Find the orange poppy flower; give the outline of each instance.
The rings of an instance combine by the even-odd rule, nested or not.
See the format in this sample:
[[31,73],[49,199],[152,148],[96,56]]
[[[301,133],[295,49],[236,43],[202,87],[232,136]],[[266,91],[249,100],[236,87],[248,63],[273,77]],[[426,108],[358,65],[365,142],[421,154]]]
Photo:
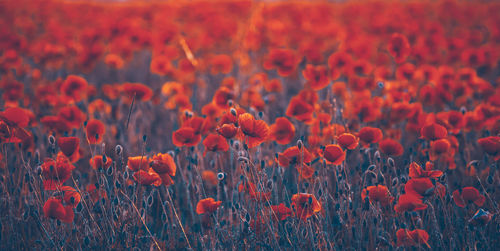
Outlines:
[[436,178],[442,176],[443,172],[438,170],[432,170],[433,166],[430,162],[426,162],[426,169],[424,170],[423,171],[422,167],[415,162],[410,163],[409,172],[409,177],[413,179],[416,178]]
[[305,101],[301,98],[297,96],[296,96],[291,99],[286,111],[286,114],[288,117],[292,117],[300,121],[306,122],[306,123],[311,121],[313,117],[312,116],[314,111],[314,107],[310,104]]
[[88,140],[90,144],[98,144],[102,142],[104,133],[105,133],[105,129],[104,125],[101,121],[94,119],[92,119],[88,121],[85,130],[86,128],[86,132],[87,140]]
[[241,138],[248,146],[250,148],[256,147],[266,140],[269,133],[269,128],[267,124],[262,120],[256,120],[252,115],[248,113],[243,113],[238,118],[238,122],[240,129],[241,134],[242,132]]
[[445,138],[448,134],[446,128],[440,125],[435,123],[431,123],[422,127],[420,133],[421,133],[421,137],[431,141],[434,140]]
[[296,146],[294,146],[287,149],[282,153],[278,154],[278,161],[280,166],[287,167],[302,163],[310,163],[312,159],[312,156],[310,152],[304,147],[303,146],[301,150]]
[[73,207],[70,205],[63,206],[62,203],[62,199],[60,198],[54,197],[50,197],[45,203],[43,207],[43,211],[45,216],[49,218],[56,219],[57,219],[63,222],[70,223],[73,221],[74,217]]
[[235,96],[234,92],[228,88],[226,87],[220,87],[215,93],[213,97],[213,102],[218,106],[225,109],[229,108],[228,101],[230,100],[234,100]]
[[119,55],[115,54],[109,54],[105,56],[104,62],[111,68],[116,69],[120,69],[123,67],[124,63],[124,61]]
[[221,135],[227,139],[231,139],[232,138],[237,134],[238,130],[238,129],[234,124],[230,123],[228,124],[224,124],[216,129],[217,132]]
[[345,159],[346,155],[345,153],[339,145],[329,144],[331,145],[326,145],[323,151],[323,156],[327,163],[335,165],[340,165]]
[[188,146],[196,146],[201,140],[201,134],[197,134],[196,132],[193,128],[189,127],[181,127],[181,128],[173,132],[172,136],[173,144],[177,146],[177,147]]
[[379,145],[381,152],[387,155],[392,156],[399,156],[403,154],[404,150],[402,146],[399,142],[389,138],[388,138],[379,142]]
[[126,83],[122,85],[122,90],[124,94],[127,99],[127,102],[131,102],[134,97],[137,102],[139,100],[144,102],[148,101],[152,98],[153,94],[153,93],[152,89],[145,85],[140,83]]
[[285,77],[291,75],[296,69],[298,61],[294,51],[290,49],[271,49],[263,65],[265,70],[269,70],[276,69],[279,75]]
[[206,170],[201,173],[201,175],[203,180],[209,184],[213,185],[214,186],[218,184],[218,181],[217,176],[214,172],[209,170]]
[[421,244],[425,244],[429,249],[430,247],[428,243],[429,235],[425,230],[418,229],[412,230],[414,231],[409,231],[406,229],[400,229],[396,232],[397,242],[397,246],[417,246]]
[[50,159],[47,158],[41,166],[42,170],[42,175],[44,179],[43,183],[45,190],[55,190],[71,177],[71,173],[75,168],[64,154],[60,153],[56,156],[56,160]]
[[401,213],[407,211],[414,211],[425,210],[428,206],[422,202],[422,201],[419,197],[414,194],[409,193],[411,194],[404,194],[399,197],[398,202],[394,207],[394,210],[399,213]]
[[312,178],[315,172],[315,169],[311,166],[305,163],[304,162],[301,166],[297,165],[295,165],[296,169],[300,176],[299,179],[300,180],[307,179],[305,180]]
[[477,189],[473,187],[465,187],[460,190],[455,190],[452,195],[453,195],[453,199],[456,205],[460,207],[464,207],[467,205],[465,204],[473,203],[477,205],[478,206],[483,206],[485,199],[486,199],[484,195],[481,195]]
[[310,217],[319,212],[322,210],[322,207],[313,194],[301,193],[297,193],[299,194],[294,194],[291,199],[291,205],[293,209],[295,212],[295,216],[300,219],[305,220]]
[[204,155],[205,157],[207,151],[213,151],[215,152],[220,151],[224,152],[229,150],[229,145],[227,142],[226,138],[218,134],[210,134],[203,140],[203,144],[205,147]]
[[379,185],[375,186],[369,186],[366,188],[362,190],[362,191],[361,195],[363,202],[368,195],[368,197],[371,203],[375,203],[379,201],[382,206],[386,206],[392,203],[393,199],[394,199],[391,195],[387,187],[383,185]]
[[135,172],[133,176],[134,178],[139,184],[144,185],[150,185],[159,186],[162,184],[162,180],[158,174],[151,168],[150,167],[147,171],[141,170]]
[[312,89],[317,91],[322,89],[329,85],[329,79],[327,75],[328,71],[326,67],[326,66],[319,65],[321,66],[315,66],[308,64],[302,72],[302,75],[303,73],[305,79],[308,80],[307,85]]
[[412,194],[420,198],[421,198],[432,195],[434,192],[435,187],[433,183],[430,178],[411,178],[405,185],[405,192],[408,194]]
[[218,207],[222,204],[222,201],[216,201],[212,198],[205,198],[207,199],[203,199],[198,202],[196,208],[196,213],[199,214],[210,214],[216,211]]
[[232,69],[233,65],[233,63],[231,57],[227,55],[221,54],[223,55],[216,55],[210,60],[211,72],[212,75],[215,75],[219,73],[226,74],[230,73]]
[[67,97],[71,99],[75,102],[78,102],[82,100],[87,90],[88,85],[87,81],[83,78],[75,75],[69,75],[65,80],[62,85],[61,88],[61,92]]
[[354,135],[350,133],[344,133],[337,137],[337,142],[342,148],[351,150],[355,149],[358,145],[358,138]]
[[382,131],[378,128],[368,127],[364,127],[358,132],[358,136],[361,141],[365,146],[371,144],[379,142],[382,138],[383,136]]
[[500,137],[496,136],[488,136],[490,137],[482,138],[478,139],[478,143],[485,152],[490,155],[494,156],[495,160],[499,160],[500,158]]
[[154,171],[158,174],[162,181],[164,185],[168,186],[174,183],[174,182],[171,177],[174,177],[176,174],[176,165],[174,160],[171,155],[167,153],[163,154],[164,153],[158,153],[157,155],[153,156],[150,160],[150,165]]
[[[112,159],[106,156],[100,155],[96,155],[91,159],[90,158],[89,163],[92,168],[96,170],[106,170],[110,167],[112,163]],[[107,161],[104,161],[105,160]]]
[[268,92],[276,92],[278,93],[282,92],[283,88],[280,79],[273,79],[266,81],[264,85],[264,89]]
[[293,211],[282,203],[278,204],[280,205],[271,205],[271,207],[273,219],[277,220],[282,221],[291,216],[292,216]]
[[270,132],[269,139],[275,141],[279,144],[285,145],[291,142],[295,135],[295,128],[293,125],[287,118],[283,117],[280,117],[275,120],[275,123],[270,126]]
[[127,165],[132,171],[136,172],[140,170],[142,170],[147,171],[149,168],[149,159],[145,156],[135,156],[133,157],[128,157]]
[[410,53],[410,46],[407,38],[403,35],[398,33],[394,33],[391,37],[388,46],[389,53],[392,55],[396,63],[400,63],[404,62],[409,55]]
[[80,203],[81,199],[81,195],[73,188],[68,186],[65,186],[61,187],[61,192],[62,190],[64,194],[63,199],[66,204],[71,206],[74,208]]

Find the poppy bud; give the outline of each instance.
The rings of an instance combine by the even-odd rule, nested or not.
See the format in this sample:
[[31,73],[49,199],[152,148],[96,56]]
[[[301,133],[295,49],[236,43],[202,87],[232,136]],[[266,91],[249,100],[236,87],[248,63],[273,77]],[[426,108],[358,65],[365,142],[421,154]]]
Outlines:
[[115,154],[117,155],[121,155],[122,151],[123,151],[123,147],[120,145],[116,145],[115,150]]
[[52,135],[51,134],[48,138],[49,143],[52,145],[56,144],[55,143],[55,137]]
[[217,174],[217,178],[220,182],[221,181],[225,178],[225,174],[221,172]]
[[297,146],[299,150],[302,148],[303,144],[302,140],[299,139],[297,142]]
[[395,163],[393,158],[389,157],[387,160],[387,162],[389,166],[389,167],[394,168],[395,167]]
[[237,116],[237,113],[236,109],[232,108],[231,107],[230,112],[233,116]]

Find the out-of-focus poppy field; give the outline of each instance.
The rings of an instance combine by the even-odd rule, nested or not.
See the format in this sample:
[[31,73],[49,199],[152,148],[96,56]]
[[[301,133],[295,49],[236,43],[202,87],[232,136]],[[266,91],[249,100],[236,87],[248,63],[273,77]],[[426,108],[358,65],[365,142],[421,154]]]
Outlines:
[[500,2],[443,0],[435,1],[274,2],[258,1],[107,1],[11,0],[0,3],[0,249],[5,250],[452,250],[495,250],[500,246],[500,65]]

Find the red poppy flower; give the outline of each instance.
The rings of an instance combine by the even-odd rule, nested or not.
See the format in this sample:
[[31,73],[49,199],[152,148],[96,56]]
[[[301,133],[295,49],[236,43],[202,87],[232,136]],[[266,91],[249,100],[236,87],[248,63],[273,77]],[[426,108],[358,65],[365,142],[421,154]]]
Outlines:
[[74,102],[78,102],[81,101],[85,94],[87,90],[88,85],[87,81],[83,78],[75,75],[69,75],[65,80],[62,85],[61,87],[61,91],[66,97],[71,98]]
[[211,74],[214,75],[219,74],[217,73],[227,74],[231,72],[233,64],[230,56],[222,54],[223,55],[217,55],[213,57],[210,61],[211,70]]
[[58,145],[60,149],[64,154],[67,157],[71,159],[71,156],[76,153],[78,153],[80,139],[76,137],[60,137],[57,141]]
[[17,107],[10,107],[5,110],[0,112],[0,120],[3,120],[7,125],[20,127],[22,128],[27,127],[31,119],[34,118],[34,113],[29,110]]
[[341,146],[342,148],[351,150],[355,149],[358,145],[358,138],[354,135],[350,133],[344,133],[337,137],[337,144]]
[[177,146],[177,147],[188,146],[196,146],[201,140],[201,135],[196,133],[194,129],[190,127],[181,127],[181,128],[173,132],[172,136],[173,144]]
[[58,186],[62,185],[63,183],[71,177],[71,171],[76,168],[70,163],[67,157],[66,157],[61,153],[59,153],[56,158],[56,160],[50,159],[45,159],[44,163],[41,165],[42,171],[42,175],[44,179],[43,184],[44,182],[44,190],[56,190]]
[[147,86],[143,84],[139,83],[126,83],[122,85],[122,90],[127,98],[128,101],[133,101],[131,100],[135,97],[136,102],[138,100],[143,101],[145,102],[150,100],[151,99],[153,95],[153,91]]
[[149,159],[145,156],[135,156],[133,157],[128,157],[127,165],[132,171],[136,172],[140,170],[142,170],[147,171],[149,168]]
[[322,207],[313,194],[301,193],[297,194],[294,194],[291,199],[291,203],[292,207],[295,212],[295,216],[300,219],[305,220],[310,217],[319,212],[322,210]]
[[218,134],[210,134],[203,140],[203,144],[205,148],[204,154],[205,156],[207,151],[211,151],[215,152],[220,151],[224,152],[229,150],[229,145],[227,142],[226,138]]
[[58,115],[61,119],[65,120],[70,127],[75,129],[79,129],[85,120],[86,118],[85,114],[76,106],[72,105],[74,106],[68,106],[64,107],[59,110]]
[[270,133],[269,138],[270,140],[274,140],[279,144],[285,145],[291,142],[295,135],[295,128],[293,125],[287,118],[283,117],[280,117],[275,120],[275,123],[270,126]]
[[435,187],[430,178],[411,178],[405,185],[405,191],[407,194],[411,194],[415,195],[420,198],[431,195],[435,192],[434,191]]
[[295,70],[297,66],[298,61],[294,51],[289,49],[272,49],[269,53],[263,65],[265,70],[269,70],[276,69],[279,75],[285,77],[291,75]]
[[278,161],[280,166],[287,167],[302,163],[307,163],[311,162],[312,158],[312,156],[308,150],[304,147],[303,146],[300,150],[297,146],[294,146],[287,149],[282,153],[278,154]]
[[60,188],[63,193],[63,199],[66,204],[71,206],[74,208],[80,203],[81,199],[81,195],[73,188],[68,186],[64,186]]
[[489,137],[478,139],[478,143],[485,152],[490,155],[495,156],[495,160],[496,160],[500,159],[500,137],[496,136],[489,136]]
[[231,139],[232,138],[237,134],[238,130],[238,129],[234,124],[230,123],[228,124],[224,124],[221,126],[217,128],[217,132],[221,135],[227,139]]
[[300,176],[299,179],[300,180],[307,179],[305,180],[312,178],[315,172],[315,169],[311,166],[305,163],[301,164],[303,165],[295,165],[296,169]]
[[446,128],[438,124],[434,123],[430,124],[429,124],[422,127],[420,132],[422,137],[428,140],[435,140],[444,138],[448,135]]
[[426,209],[428,207],[426,203],[425,205],[420,198],[414,194],[408,193],[410,194],[404,194],[399,197],[398,202],[394,207],[394,210],[399,213],[401,213],[407,211],[417,211]]
[[238,122],[242,135],[241,137],[248,146],[250,148],[252,148],[259,145],[266,140],[269,133],[269,128],[267,124],[262,120],[256,120],[252,115],[248,113],[243,113],[238,118]]
[[388,47],[389,52],[393,57],[396,63],[400,63],[404,62],[409,55],[410,53],[410,46],[408,40],[404,35],[398,33],[394,33],[396,34],[393,34],[389,42]]
[[313,117],[312,117],[314,109],[314,107],[310,104],[305,101],[301,98],[297,96],[296,96],[291,99],[286,111],[286,114],[288,117],[292,117],[300,121],[306,122],[306,123],[311,121]]
[[379,142],[382,138],[383,136],[382,131],[378,128],[368,127],[364,127],[358,132],[358,136],[364,145],[367,145]]
[[379,201],[382,206],[386,206],[390,204],[394,199],[391,195],[387,187],[383,185],[379,185],[375,186],[369,186],[366,188],[362,190],[362,191],[361,195],[363,202],[368,195],[368,197],[371,203],[375,203]]
[[464,207],[467,205],[465,204],[473,203],[477,205],[477,206],[481,206],[484,204],[485,200],[485,196],[480,194],[478,190],[476,188],[472,187],[464,187],[461,191],[461,193],[458,189],[453,192],[453,199],[456,205],[460,207]]
[[45,126],[49,128],[49,129],[58,133],[68,132],[70,130],[70,126],[67,122],[67,121],[63,119],[58,116],[45,116],[40,119],[41,123]]
[[425,230],[418,229],[412,230],[414,231],[409,231],[406,229],[400,229],[396,232],[397,240],[397,246],[417,246],[421,244],[425,244],[429,249],[430,247],[428,243],[429,235]]
[[234,92],[228,88],[226,87],[220,87],[215,93],[213,97],[213,102],[218,106],[222,108],[226,109],[229,107],[228,102],[229,100],[233,100],[235,97]]
[[147,171],[141,170],[135,172],[133,176],[134,178],[139,184],[144,185],[150,185],[159,186],[162,184],[162,180],[158,174],[151,168],[150,167]]
[[315,66],[308,64],[302,72],[302,75],[303,73],[305,79],[308,80],[308,86],[312,88],[310,89],[316,90],[320,90],[326,87],[329,83],[329,79],[327,75],[328,71],[326,67],[321,65],[319,66]]
[[352,61],[351,55],[345,52],[339,51],[340,52],[336,52],[329,56],[328,60],[328,64],[331,74],[331,79],[334,80],[338,79],[341,75],[341,74],[346,72],[344,71],[351,65]]
[[201,173],[202,178],[205,182],[214,186],[218,184],[217,174],[216,176],[215,172],[208,170],[206,170]]
[[53,219],[57,219],[63,222],[70,223],[73,221],[74,217],[73,207],[70,205],[63,206],[62,203],[62,198],[53,197],[48,199],[45,203],[43,207],[44,214],[45,216]]
[[472,218],[468,221],[474,225],[479,225],[483,226],[490,222],[493,216],[493,214],[489,212],[482,209],[480,209],[471,217]]
[[403,154],[404,150],[401,144],[393,139],[388,138],[379,142],[379,145],[381,152],[387,155],[392,156],[399,156]]
[[280,205],[271,205],[271,207],[273,219],[277,220],[282,221],[291,216],[293,212],[290,208],[286,207],[283,203],[278,204]]
[[[105,158],[103,155],[96,155],[91,159],[90,158],[89,163],[92,168],[96,170],[100,170],[101,169],[106,170],[110,167],[112,163],[112,159],[106,156]],[[104,162],[104,159],[106,159],[106,162]]]
[[326,145],[323,151],[323,156],[327,162],[327,163],[335,165],[340,165],[345,159],[346,155],[345,153],[339,145],[329,144],[331,145]]
[[155,172],[159,175],[164,185],[168,186],[174,183],[171,177],[174,177],[176,173],[176,165],[174,160],[170,154],[164,153],[166,154],[160,153],[158,153],[158,154],[152,157],[150,161],[150,165]]
[[205,198],[207,199],[203,199],[198,202],[196,208],[196,213],[199,214],[210,214],[216,211],[218,207],[222,204],[222,201],[216,201],[212,198]]
[[90,144],[98,144],[102,142],[104,133],[105,133],[105,129],[104,125],[101,121],[94,119],[92,119],[87,122],[86,129],[85,127],[86,131],[87,138]]
[[436,178],[442,176],[443,172],[438,170],[432,170],[433,166],[429,161],[426,165],[426,169],[424,170],[423,171],[422,167],[415,162],[410,163],[409,172],[409,177],[413,179],[420,178]]

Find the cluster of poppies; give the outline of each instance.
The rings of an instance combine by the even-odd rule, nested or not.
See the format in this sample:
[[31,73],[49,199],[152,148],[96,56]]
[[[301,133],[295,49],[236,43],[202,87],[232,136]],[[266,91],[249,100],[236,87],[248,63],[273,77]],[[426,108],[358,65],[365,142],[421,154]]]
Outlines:
[[191,1],[170,2],[110,1],[21,0],[0,2],[0,187],[2,191],[0,206],[7,213],[0,219],[1,249],[131,249],[261,249],[391,249],[402,246],[429,249],[493,249],[499,246],[500,152],[500,4],[495,2],[474,3],[451,0],[395,2],[371,1],[332,3],[327,2]]

